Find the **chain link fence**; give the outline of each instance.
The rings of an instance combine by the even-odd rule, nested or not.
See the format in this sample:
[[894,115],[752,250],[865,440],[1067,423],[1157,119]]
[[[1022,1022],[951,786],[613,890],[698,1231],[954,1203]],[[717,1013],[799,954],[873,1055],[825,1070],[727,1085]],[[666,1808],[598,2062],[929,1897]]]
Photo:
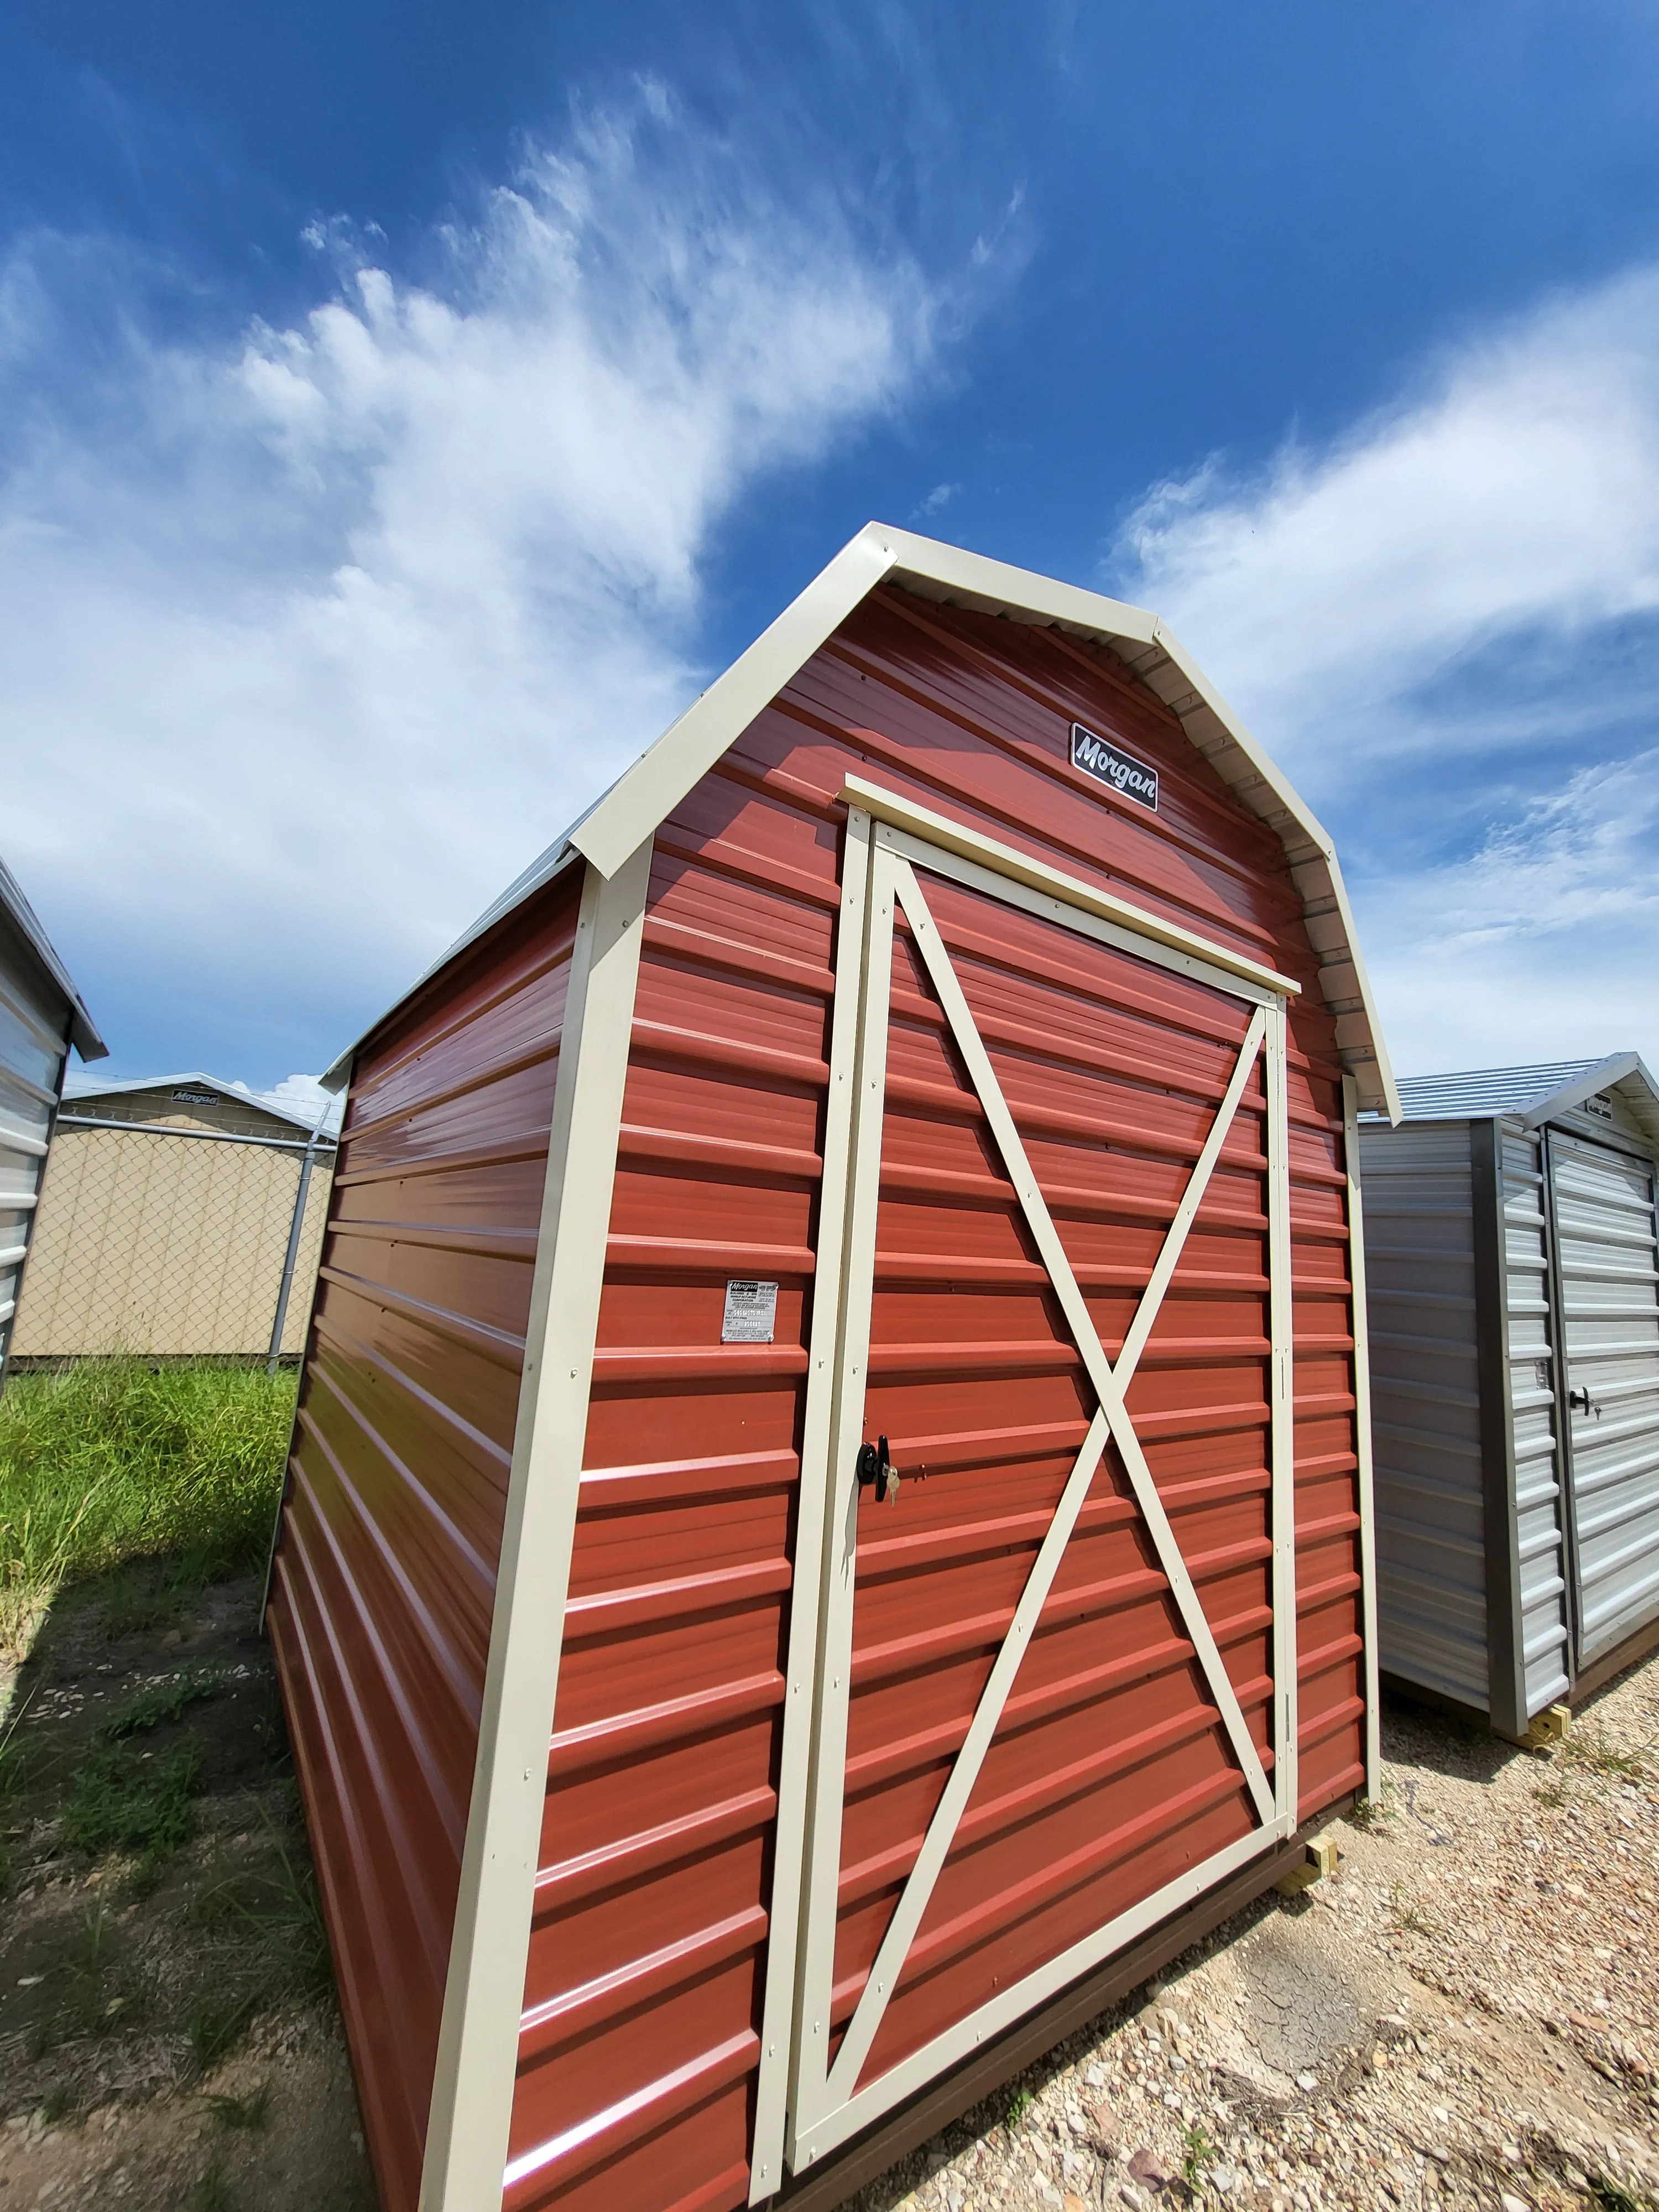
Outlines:
[[10,1345],[12,1364],[123,1353],[156,1357],[295,1358],[302,1351],[327,1214],[336,1148],[332,1137],[250,1135],[77,1115],[71,1103],[57,1120]]

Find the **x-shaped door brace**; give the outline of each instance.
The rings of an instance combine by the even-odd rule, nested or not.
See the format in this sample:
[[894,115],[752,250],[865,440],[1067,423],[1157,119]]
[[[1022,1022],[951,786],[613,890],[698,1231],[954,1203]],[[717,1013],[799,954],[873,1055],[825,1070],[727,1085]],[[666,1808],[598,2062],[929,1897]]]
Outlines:
[[1276,1814],[1273,1795],[1123,1401],[1267,1035],[1269,1012],[1256,1007],[1217,1116],[1202,1148],[1114,1366],[1106,1356],[938,929],[908,858],[893,855],[893,885],[1091,1383],[1097,1406],[916,1859],[902,1891],[825,2084],[830,2105],[851,2097],[942,1868],[1109,1437],[1117,1448],[1164,1574],[1260,1818],[1266,1826]]

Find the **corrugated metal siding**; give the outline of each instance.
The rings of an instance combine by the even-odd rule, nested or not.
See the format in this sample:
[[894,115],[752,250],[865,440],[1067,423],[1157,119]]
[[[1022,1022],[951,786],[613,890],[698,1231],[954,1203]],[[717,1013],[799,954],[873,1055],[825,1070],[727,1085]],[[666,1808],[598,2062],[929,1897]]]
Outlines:
[[[1174,719],[1113,659],[1064,635],[875,593],[690,794],[658,836],[573,1573],[576,1607],[562,1668],[511,2148],[529,2166],[509,2204],[714,2212],[744,2201],[769,1893],[768,1863],[814,1244],[843,776],[853,769],[1286,969],[1313,987],[1293,1016],[1293,1071],[1300,1081],[1297,1252],[1310,1282],[1306,1360],[1298,1373],[1298,1444],[1310,1452],[1304,1504],[1310,1802],[1359,1774],[1358,1658],[1348,1649],[1355,1497],[1351,1355],[1333,1318],[1344,1297],[1332,1160],[1334,1041],[1281,845],[1205,770]],[[1260,1260],[1212,1294],[1235,1344],[1195,1366],[1192,1408],[1169,1424],[1170,1480],[1194,1486],[1179,1508],[1224,1553],[1212,1589],[1231,1620],[1242,1680],[1261,1672],[1248,1589],[1261,1579],[1261,1431],[1221,1409],[1263,1402]],[[1158,762],[1165,784],[1160,815],[1115,799],[1067,763],[1073,716]],[[775,1340],[769,1347],[720,1345],[724,1282],[740,1274],[781,1283]],[[1214,1077],[1209,1064],[1174,1084],[1158,1111],[1192,1121]],[[1222,1241],[1259,1238],[1261,1203],[1235,1182]],[[1067,1395],[1076,1421],[1076,1384],[1060,1373],[1026,1377],[1023,1392]],[[975,1298],[1030,1301],[1023,1280]],[[1155,1146],[1174,1205],[1171,1143]]]
[[1510,1348],[1510,1391],[1515,1444],[1515,1494],[1521,1589],[1522,1636],[1526,1712],[1534,1715],[1566,1692],[1570,1660],[1551,1321],[1550,1267],[1540,1138],[1510,1121],[1498,1130]]
[[1578,1665],[1583,1668],[1659,1613],[1659,1268],[1656,1267],[1654,1176],[1650,1163],[1605,1146],[1583,1142],[1552,1133],[1550,1147],[1569,1388],[1589,1393],[1591,1410],[1571,1413],[1572,1485],[1579,1583]]
[[42,1173],[46,1165],[55,1103],[67,1054],[70,1010],[59,994],[45,988],[36,962],[21,951],[7,921],[0,918],[0,1382],[14,1343],[15,1324],[24,1269],[35,1229]]
[[[507,2203],[682,2208],[744,2200],[758,2023],[808,1302],[812,1273],[837,854],[834,830],[790,808],[749,804],[737,849],[677,822],[659,836],[644,937],[556,1712],[509,2155],[535,2164]],[[734,1276],[780,1284],[773,1343],[722,1345],[725,1285]]]
[[[285,1132],[282,1149],[143,1129],[86,1129],[59,1124],[40,1199],[39,1223],[13,1347],[19,1357],[74,1357],[124,1352],[149,1355],[263,1355],[268,1349],[303,1156]],[[318,1261],[327,1212],[330,1153],[314,1165],[283,1350],[295,1354],[303,1347],[306,1304]]]
[[485,940],[361,1049],[352,1078],[268,1616],[321,1881],[363,2109],[386,2212],[408,2212],[416,2202],[474,1761],[578,889],[566,878]]
[[1451,1121],[1361,1128],[1377,1527],[1381,1662],[1389,1672],[1485,1710],[1488,1704],[1484,1510],[1471,1173],[1468,1123]]
[[[1364,1789],[1364,1607],[1358,1488],[1356,1361],[1342,1096],[1340,1075],[1322,1053],[1305,1049],[1291,1053],[1288,1076],[1291,1238],[1293,1301],[1298,1684],[1298,1810],[1304,1820],[1346,1792]],[[1307,1034],[1293,1012],[1292,1039]]]

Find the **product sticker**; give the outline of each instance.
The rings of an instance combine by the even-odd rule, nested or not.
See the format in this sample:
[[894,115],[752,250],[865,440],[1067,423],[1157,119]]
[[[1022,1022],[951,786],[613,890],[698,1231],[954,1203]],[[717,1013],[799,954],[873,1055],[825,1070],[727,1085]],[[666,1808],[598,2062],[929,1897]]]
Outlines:
[[726,1283],[721,1340],[726,1343],[769,1343],[773,1341],[778,1289],[777,1282],[734,1279]]

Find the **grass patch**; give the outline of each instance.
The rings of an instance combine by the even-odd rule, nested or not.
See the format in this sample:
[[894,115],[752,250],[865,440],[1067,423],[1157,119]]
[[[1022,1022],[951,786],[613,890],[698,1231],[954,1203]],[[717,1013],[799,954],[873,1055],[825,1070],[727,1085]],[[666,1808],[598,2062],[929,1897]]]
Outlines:
[[268,1962],[268,1986],[286,1990],[308,2002],[326,1996],[334,1989],[331,1954],[318,1887],[309,1866],[295,1859],[277,1829],[267,1822],[270,1855],[257,1865],[246,1867],[202,1890],[192,1902],[191,1917],[208,1934],[250,1942]]
[[142,1988],[118,1971],[114,1929],[101,1901],[89,1908],[52,1977],[56,1993],[51,2010],[38,2021],[27,2041],[27,2056],[36,2060],[60,2044],[109,2034],[127,2027],[144,2009]]
[[67,1847],[94,1856],[112,1850],[137,1856],[141,1887],[194,1832],[194,1799],[204,1784],[202,1747],[188,1736],[160,1752],[144,1754],[125,1743],[95,1742],[87,1750],[74,1774],[64,1806],[62,1835]]
[[176,1676],[135,1694],[99,1725],[97,1735],[107,1741],[119,1741],[178,1720],[190,1705],[213,1697],[224,1685],[226,1675],[220,1670],[206,1668]]
[[184,2024],[197,2069],[203,2074],[210,2073],[230,2053],[252,2017],[258,2000],[251,1991],[235,1998],[199,1997],[192,2006]]
[[1647,1759],[1654,1746],[1650,1741],[1628,1753],[1617,1748],[1602,1735],[1590,1729],[1571,1731],[1561,1744],[1557,1754],[1563,1763],[1601,1776],[1635,1782],[1645,1778]]
[[167,1557],[175,1589],[194,1588],[257,1567],[265,1554],[279,1493],[295,1393],[295,1376],[191,1360],[158,1367],[137,1358],[82,1360],[61,1370],[15,1375],[0,1400],[0,1653],[21,1659],[59,1588],[134,1559]]

